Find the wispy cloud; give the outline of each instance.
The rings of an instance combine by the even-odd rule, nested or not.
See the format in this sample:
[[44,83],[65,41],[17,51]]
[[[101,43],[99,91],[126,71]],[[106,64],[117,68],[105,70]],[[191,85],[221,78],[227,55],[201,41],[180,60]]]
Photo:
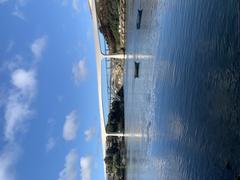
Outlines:
[[68,154],[65,159],[64,169],[59,173],[59,177],[58,180],[76,180],[77,176],[77,173],[78,169],[77,171],[78,161],[78,155],[76,150],[74,149],[72,149]]
[[[0,65],[1,63],[0,68],[0,73],[8,73],[13,71],[18,68],[23,61],[23,57],[21,55],[17,54],[13,56],[8,59],[1,59],[2,63],[1,61]],[[1,82],[3,82],[2,80]]]
[[23,20],[25,20],[25,16],[22,11],[21,11],[17,5],[16,5],[13,12],[12,11],[12,15],[17,17]]
[[4,136],[5,134],[5,139],[9,141],[14,141],[16,133],[20,131],[20,132],[25,131],[24,129],[25,123],[28,118],[31,114],[30,108],[28,103],[24,103],[24,100],[22,100],[21,95],[17,93],[15,95],[13,92],[8,99],[8,102],[6,108],[5,116],[6,122]]
[[16,0],[15,3],[15,7],[13,13],[12,11],[12,15],[18,17],[20,19],[24,20],[26,19],[24,14],[22,10],[23,7],[25,7],[28,1],[29,0]]
[[28,0],[17,0],[17,3],[18,5],[23,7],[24,6],[27,4]]
[[60,103],[62,103],[64,99],[64,96],[60,95],[57,96],[57,101]]
[[0,155],[0,179],[3,180],[13,180],[15,179],[14,174],[14,166],[18,158],[20,152],[19,147],[15,144],[8,144],[3,150]]
[[2,89],[4,88],[0,88],[0,107],[1,109],[4,104],[5,104],[6,100],[5,93],[6,95],[5,90]]
[[18,144],[18,135],[26,132],[28,123],[27,122],[30,118],[32,114],[31,104],[33,99],[36,92],[36,81],[35,72],[33,69],[27,70],[19,68],[16,68],[16,64],[13,69],[10,70],[11,74],[11,85],[7,94],[5,91],[6,100],[4,100],[4,120],[5,125],[4,128],[4,132],[5,144],[3,148],[0,152],[0,179],[7,180],[14,180],[15,176],[14,172],[16,164],[20,155],[21,149]]
[[31,111],[30,106],[32,102],[32,99],[35,93],[35,89],[36,83],[35,74],[33,70],[29,70],[29,71],[22,69],[16,69],[12,74],[12,76],[11,81],[14,88],[11,91],[8,98],[6,106],[5,115],[5,130],[4,134],[7,141],[11,141],[12,143],[15,139],[15,136],[17,132],[24,132],[25,130],[26,122],[29,118],[32,112]]
[[56,140],[52,137],[51,136],[48,140],[47,144],[46,145],[46,151],[48,152],[52,150],[55,146],[56,144]]
[[62,2],[62,6],[66,6],[68,3],[70,1],[73,9],[75,12],[79,12],[80,10],[79,0],[64,0]]
[[64,6],[66,6],[68,1],[69,0],[62,0],[62,1],[61,5]]
[[[6,61],[3,73],[4,72],[10,72],[10,78],[9,85],[6,86],[7,90],[4,90],[4,104],[1,105],[3,108],[4,127],[3,132],[4,139],[0,153],[0,180],[14,180],[15,176],[14,169],[15,171],[15,166],[21,154],[22,149],[19,145],[19,135],[27,132],[28,122],[31,118],[33,113],[32,107],[32,103],[36,93],[36,88],[37,82],[35,70],[33,66],[29,63],[30,69],[18,68],[22,65],[23,57],[19,55],[16,55],[13,60]],[[7,51],[11,51],[14,42],[11,42]]]
[[46,46],[47,42],[47,36],[43,36],[39,38],[38,38],[35,40],[34,41],[31,46],[31,50],[34,56],[34,57],[38,59],[42,57],[42,54]]
[[4,61],[1,65],[0,68],[0,73],[5,72],[5,73],[8,72],[12,72],[19,67],[22,62],[23,62],[23,57],[21,55],[17,54],[15,55],[9,59]]
[[56,119],[52,118],[48,118],[47,123],[50,129],[56,128],[55,127],[56,123]]
[[88,129],[84,132],[85,138],[86,141],[90,141],[92,138],[95,132],[95,128],[91,128],[89,129]]
[[78,83],[82,80],[84,80],[86,78],[87,72],[86,64],[85,60],[80,60],[79,62],[74,64],[72,70],[72,71],[74,78],[75,82]]
[[86,157],[81,157],[80,161],[80,165],[81,171],[82,180],[90,180],[91,178],[91,157],[89,156],[84,156]]
[[0,5],[5,3],[9,1],[7,0],[0,0]]
[[77,12],[79,12],[80,8],[79,10],[79,1],[77,0],[72,0],[72,5],[73,9]]
[[67,114],[65,121],[63,129],[63,138],[67,141],[69,141],[74,140],[77,134],[78,128],[77,116],[75,111],[72,111],[68,116]]
[[10,52],[13,48],[15,44],[16,43],[12,40],[11,40],[8,45],[6,51],[6,52]]

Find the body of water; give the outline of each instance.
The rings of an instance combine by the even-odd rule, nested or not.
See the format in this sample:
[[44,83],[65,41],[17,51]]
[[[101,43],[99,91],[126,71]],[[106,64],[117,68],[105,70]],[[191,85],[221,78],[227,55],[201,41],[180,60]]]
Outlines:
[[[126,132],[134,135],[126,140],[128,162],[126,179],[135,180],[212,180],[233,180],[240,175],[240,0],[141,0],[128,0],[127,5],[127,42],[126,53],[128,57],[125,64],[124,81],[125,105],[125,126]],[[143,8],[141,28],[137,31],[136,27],[137,11],[139,7]],[[134,78],[134,61],[140,62],[139,78]]]

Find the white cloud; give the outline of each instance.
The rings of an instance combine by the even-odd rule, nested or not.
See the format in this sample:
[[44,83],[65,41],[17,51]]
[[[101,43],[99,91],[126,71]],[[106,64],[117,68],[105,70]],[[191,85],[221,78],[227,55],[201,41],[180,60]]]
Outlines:
[[74,140],[77,134],[78,128],[77,117],[76,112],[72,111],[68,116],[67,114],[65,121],[63,129],[63,138],[67,141]]
[[28,71],[21,69],[16,69],[12,74],[12,83],[15,87],[11,90],[6,103],[5,112],[4,117],[5,115],[5,124],[4,135],[6,140],[9,141],[14,142],[16,133],[20,132],[24,132],[26,129],[26,122],[29,118],[32,113],[30,106],[32,102],[32,99],[35,93],[35,87],[36,83],[35,74],[32,70]]
[[[0,152],[0,180],[14,180],[15,178],[14,169],[15,171],[15,166],[20,155],[20,151],[18,139],[20,134],[25,133],[27,129],[27,122],[30,118],[32,114],[31,106],[34,96],[36,92],[36,83],[35,72],[33,69],[27,70],[19,68],[20,64],[23,58],[17,54],[13,61],[5,65],[11,73],[10,75],[11,79],[11,86],[4,94],[5,99],[4,100],[4,131],[5,145]],[[11,44],[9,49],[11,50]]]
[[46,151],[48,152],[52,150],[55,146],[56,144],[56,140],[52,137],[51,136],[48,140],[46,147]]
[[12,83],[15,87],[19,89],[23,92],[29,93],[29,91],[32,92],[34,91],[36,85],[35,72],[33,70],[27,71],[23,69],[18,69],[14,71],[12,75]]
[[80,161],[80,165],[81,171],[82,180],[90,180],[91,178],[91,157],[89,156],[84,156],[86,157],[81,157]]
[[85,138],[86,141],[90,141],[93,136],[95,132],[95,128],[91,128],[89,129],[84,132]]
[[15,8],[13,12],[12,11],[12,15],[17,17],[23,20],[25,20],[25,16],[21,10],[20,10],[18,6],[15,6]]
[[16,144],[9,145],[11,144],[7,144],[2,152],[1,151],[0,158],[0,179],[3,180],[14,180],[14,167],[13,167],[15,164],[19,155],[19,149]]
[[6,140],[10,141],[14,141],[16,133],[20,131],[24,131],[26,119],[27,120],[31,114],[30,108],[28,102],[26,104],[24,101],[21,97],[21,95],[16,93],[17,94],[14,93],[9,96],[8,101],[6,106],[5,117],[6,122],[5,127],[5,131],[4,133]]
[[39,38],[34,41],[31,46],[31,50],[35,58],[41,58],[43,52],[46,46],[47,42],[47,37],[45,36],[43,36]]
[[80,82],[78,81],[84,80],[87,74],[87,71],[86,64],[85,60],[80,60],[79,62],[73,65],[72,72],[74,76],[75,82],[78,83]]
[[77,176],[77,169],[78,159],[78,155],[76,151],[76,150],[72,149],[74,150],[71,150],[68,154],[65,159],[64,169],[59,173],[59,177],[58,180],[76,180]]

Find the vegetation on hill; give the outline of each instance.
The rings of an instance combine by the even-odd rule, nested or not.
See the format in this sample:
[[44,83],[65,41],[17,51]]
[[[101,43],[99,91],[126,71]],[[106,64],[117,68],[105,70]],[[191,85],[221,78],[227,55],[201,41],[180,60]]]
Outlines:
[[107,147],[106,156],[104,160],[106,164],[106,169],[107,175],[109,180],[111,179],[118,180],[124,180],[125,178],[126,158],[125,157],[126,152],[125,151],[125,147],[124,138],[122,137],[108,137],[107,140]]
[[113,53],[118,51],[120,47],[120,38],[119,40],[120,35],[118,31],[119,23],[119,7],[120,1],[118,0],[99,0],[96,4],[97,10],[97,14],[100,27],[99,28],[100,31],[103,35],[108,45],[110,52]]
[[124,101],[123,90],[123,86],[118,92],[116,95],[119,98],[117,98],[112,102],[112,106],[110,111],[108,115],[108,124],[107,122],[106,129],[107,133],[123,132],[124,130]]
[[[106,147],[107,145],[106,152],[105,162],[106,164],[107,172],[109,179],[119,180],[123,180],[125,176],[124,177],[125,171],[125,165],[126,158],[125,145],[124,138],[120,137],[108,137],[106,141]],[[121,87],[117,94],[118,99],[117,97],[112,103],[112,107],[108,116],[108,122],[106,126],[106,131],[109,133],[122,132],[123,134],[124,130],[124,100],[123,87]]]

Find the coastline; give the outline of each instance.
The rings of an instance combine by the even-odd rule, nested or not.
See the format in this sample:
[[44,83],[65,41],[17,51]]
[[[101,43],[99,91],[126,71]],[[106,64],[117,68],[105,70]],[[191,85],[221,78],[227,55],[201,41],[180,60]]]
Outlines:
[[[100,32],[102,33],[107,44],[109,53],[121,53],[125,54],[126,38],[126,31],[125,27],[126,21],[126,0],[99,0],[97,4],[97,9],[99,28]],[[110,64],[110,72],[111,94],[113,91],[113,98],[111,102],[111,108],[108,115],[108,121],[106,125],[106,132],[111,133],[124,133],[124,103],[123,82],[124,60],[111,59]],[[126,148],[125,141],[124,137],[106,137],[106,156],[104,160],[106,165],[106,171],[108,179],[121,180],[125,180],[126,166]]]

